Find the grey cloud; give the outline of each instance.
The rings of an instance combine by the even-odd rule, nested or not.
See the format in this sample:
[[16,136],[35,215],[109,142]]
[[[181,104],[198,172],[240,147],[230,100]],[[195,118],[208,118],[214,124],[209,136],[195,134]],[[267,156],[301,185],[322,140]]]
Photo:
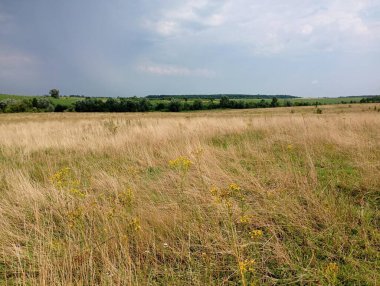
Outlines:
[[[0,5],[0,92],[21,93],[44,93],[52,87],[59,87],[63,93],[77,93],[91,95],[125,96],[152,93],[234,92],[257,93],[290,93],[296,95],[346,95],[378,92],[377,68],[380,62],[378,48],[380,43],[380,3],[368,0],[335,0],[307,1],[295,0],[286,1],[274,0],[263,1],[241,0],[173,0],[159,1],[91,0],[75,1],[21,0],[17,1],[3,0]],[[310,85],[313,80],[318,80],[318,84]],[[345,88],[340,84],[340,80],[345,81]]]

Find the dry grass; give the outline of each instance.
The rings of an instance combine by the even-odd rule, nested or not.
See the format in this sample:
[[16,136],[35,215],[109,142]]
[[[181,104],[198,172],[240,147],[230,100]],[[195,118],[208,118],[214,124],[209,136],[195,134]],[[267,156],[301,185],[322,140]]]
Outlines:
[[172,114],[8,114],[0,117],[0,285],[254,285],[376,285],[380,278],[379,235],[380,167],[380,113],[374,110],[375,105],[323,106],[323,114],[315,114],[313,108],[281,108],[262,110],[224,111]]

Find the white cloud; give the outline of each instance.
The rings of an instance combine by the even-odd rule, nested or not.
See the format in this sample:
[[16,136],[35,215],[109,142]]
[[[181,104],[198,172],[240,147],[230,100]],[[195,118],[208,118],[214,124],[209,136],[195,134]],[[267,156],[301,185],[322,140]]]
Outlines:
[[213,77],[216,73],[208,69],[200,68],[193,69],[185,67],[172,65],[152,64],[143,64],[138,66],[138,70],[145,73],[158,75],[161,76],[185,76],[208,77]]
[[219,8],[223,8],[223,5],[219,5],[224,1],[195,0],[189,1],[190,0],[182,2],[178,5],[169,9],[162,10],[157,14],[155,19],[146,19],[144,26],[164,36],[174,36],[181,35],[187,32],[221,26],[224,22],[224,15],[219,12]]
[[380,19],[370,21],[365,18],[365,12],[369,10],[374,6],[379,5],[370,0],[323,0],[319,1],[309,0],[291,0],[286,2],[277,0],[262,1],[242,0],[188,0],[160,11],[155,18],[149,19],[147,27],[163,37],[175,36],[176,40],[209,42],[220,44],[242,45],[250,47],[255,54],[274,54],[286,51],[311,51],[316,50],[331,51],[358,45],[367,45],[380,35],[379,25]]
[[176,22],[170,21],[160,21],[156,23],[156,26],[157,32],[165,36],[168,36],[177,33],[179,30],[179,28]]
[[313,31],[314,30],[313,26],[307,24],[305,25],[301,28],[301,33],[304,35],[310,35]]

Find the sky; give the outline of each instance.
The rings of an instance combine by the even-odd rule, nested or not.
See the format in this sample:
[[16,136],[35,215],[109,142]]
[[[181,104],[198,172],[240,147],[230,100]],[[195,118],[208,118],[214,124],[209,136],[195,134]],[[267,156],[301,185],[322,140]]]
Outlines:
[[64,94],[83,94],[87,96],[143,96],[151,94],[199,94],[222,93],[266,94],[287,94],[304,97],[347,96],[367,94],[380,94],[380,0],[265,0],[159,0],[67,0],[63,1],[41,0],[0,0],[0,93],[37,95],[47,94],[50,89],[57,88]]

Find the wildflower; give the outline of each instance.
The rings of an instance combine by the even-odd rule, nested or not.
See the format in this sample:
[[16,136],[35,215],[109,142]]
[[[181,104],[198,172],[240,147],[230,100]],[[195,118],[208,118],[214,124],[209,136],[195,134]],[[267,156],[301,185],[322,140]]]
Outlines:
[[292,151],[293,149],[293,145],[292,144],[288,144],[287,147],[288,151]]
[[73,172],[69,167],[65,167],[58,171],[50,177],[50,180],[53,185],[58,189],[69,191],[71,194],[76,195],[80,197],[84,197],[84,193],[78,190],[78,189],[80,185],[80,181],[79,180],[75,178],[75,174]]
[[184,156],[181,156],[173,160],[170,160],[169,162],[169,166],[173,169],[175,169],[186,172],[190,169],[191,165],[193,164],[191,160]]
[[233,205],[231,201],[230,202],[229,200],[225,202],[225,205],[229,211],[231,210]]
[[211,195],[216,197],[217,195],[218,197],[219,192],[220,192],[218,188],[214,186],[212,187],[211,187],[210,191]]
[[229,186],[229,190],[232,192],[236,192],[241,191],[241,187],[238,185],[234,183],[231,183]]
[[70,189],[69,191],[72,195],[77,197],[79,198],[83,198],[85,197],[85,193],[84,192],[74,188],[75,189]]
[[252,230],[250,233],[251,238],[253,239],[258,238],[263,236],[263,231],[258,229],[256,230]]
[[129,225],[132,230],[137,231],[141,230],[141,226],[140,222],[138,218],[133,218],[130,223]]
[[58,171],[50,177],[50,182],[58,188],[61,188],[65,186],[69,179],[71,170],[69,167],[65,167]]
[[131,188],[128,188],[128,189],[120,193],[118,197],[119,201],[123,206],[128,206],[129,208],[132,204],[134,196],[133,197],[133,192]]
[[337,273],[339,269],[338,265],[335,263],[329,263],[326,267],[325,271],[327,275],[331,276],[335,276]]
[[251,221],[251,217],[247,215],[244,215],[240,217],[239,222],[243,224],[246,224],[250,222]]
[[254,267],[256,263],[257,262],[253,259],[249,259],[251,260],[244,260],[239,262],[239,269],[242,274],[246,273],[247,272],[254,272]]

